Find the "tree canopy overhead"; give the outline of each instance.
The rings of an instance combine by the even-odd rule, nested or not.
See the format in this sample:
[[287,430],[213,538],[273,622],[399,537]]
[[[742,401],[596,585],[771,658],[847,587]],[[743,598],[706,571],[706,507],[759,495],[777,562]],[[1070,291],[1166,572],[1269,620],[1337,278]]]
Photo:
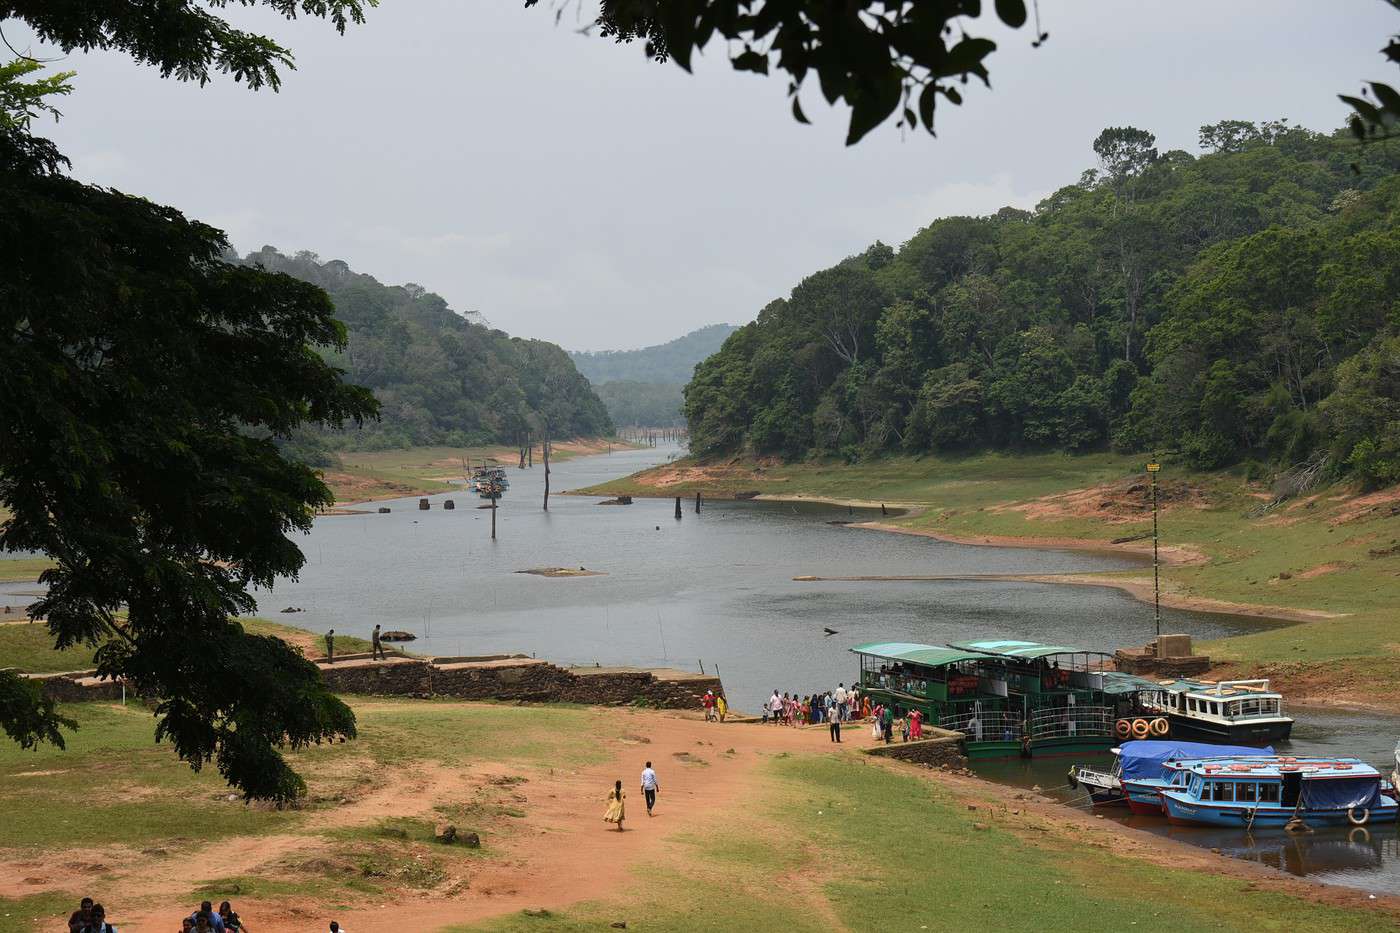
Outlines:
[[267,8],[291,20],[300,15],[329,19],[340,33],[350,24],[363,22],[365,10],[377,6],[378,0],[147,0],[0,0],[0,22],[11,17],[25,21],[41,39],[66,51],[112,50],[124,53],[139,62],[157,67],[163,76],[206,83],[217,73],[227,74],[253,88],[279,88],[282,70],[295,68],[291,52],[268,37],[236,28],[218,13],[230,5]]

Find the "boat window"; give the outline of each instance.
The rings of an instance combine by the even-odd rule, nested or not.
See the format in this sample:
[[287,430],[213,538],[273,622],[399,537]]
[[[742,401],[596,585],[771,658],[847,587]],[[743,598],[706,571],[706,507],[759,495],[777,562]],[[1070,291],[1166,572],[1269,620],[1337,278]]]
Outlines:
[[1256,784],[1247,782],[1237,784],[1236,795],[1236,799],[1241,802],[1255,802],[1256,798]]
[[1202,780],[1198,775],[1193,775],[1190,779],[1190,788],[1189,793],[1199,799],[1205,799],[1203,795],[1203,785]]
[[1223,781],[1217,781],[1215,784],[1215,791],[1213,799],[1217,801],[1224,801],[1233,802],[1235,798],[1234,787],[1233,782]]
[[1220,703],[1212,701],[1208,705],[1208,712],[1212,715],[1220,716]]
[[1258,790],[1258,798],[1259,802],[1277,803],[1279,800],[1279,785],[1275,783],[1260,783]]
[[1193,713],[1197,711],[1197,701],[1193,698],[1187,698],[1187,705],[1188,711],[1193,712]]

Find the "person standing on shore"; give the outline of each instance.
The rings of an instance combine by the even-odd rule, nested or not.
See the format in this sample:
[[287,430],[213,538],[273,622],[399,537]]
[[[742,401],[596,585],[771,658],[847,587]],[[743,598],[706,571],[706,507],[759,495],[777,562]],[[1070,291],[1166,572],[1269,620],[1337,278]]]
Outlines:
[[768,710],[775,724],[780,723],[782,704],[776,687],[768,703]]
[[624,794],[621,780],[617,780],[614,789],[608,794],[608,806],[603,818],[607,822],[616,823],[618,832],[622,832],[625,813]]
[[892,740],[894,717],[894,711],[892,706],[886,705],[881,716],[881,725],[882,737],[885,744],[890,744]]
[[372,654],[372,660],[378,660],[385,659],[386,655],[382,647],[381,634],[381,628],[380,624],[376,624],[371,634]]
[[726,697],[721,694],[716,697],[716,709],[719,722],[723,723],[726,718],[728,709]]
[[829,730],[831,742],[841,743],[841,721],[839,715],[833,715],[829,717]]
[[659,789],[659,783],[651,761],[647,761],[641,775],[641,790],[644,796],[648,817],[652,816],[652,812]]
[[846,717],[847,692],[844,686],[844,683],[840,683],[834,694],[838,718],[844,720]]
[[327,631],[324,637],[326,649],[326,658],[328,663],[334,663],[334,629],[332,628]]

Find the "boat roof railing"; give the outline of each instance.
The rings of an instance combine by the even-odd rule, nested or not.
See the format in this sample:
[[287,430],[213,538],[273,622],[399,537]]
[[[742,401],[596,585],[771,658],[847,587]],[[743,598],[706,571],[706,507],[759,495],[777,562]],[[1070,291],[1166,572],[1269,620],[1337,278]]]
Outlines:
[[942,647],[916,643],[893,642],[861,644],[850,649],[853,653],[883,660],[916,664],[929,667],[941,667],[969,660],[985,660],[985,655],[979,653],[960,650],[950,647]]
[[1107,658],[1112,656],[1109,652],[1066,646],[1056,646],[1016,640],[986,640],[980,641],[953,643],[950,647],[996,657],[1023,660],[1041,659],[1058,655],[1095,655]]

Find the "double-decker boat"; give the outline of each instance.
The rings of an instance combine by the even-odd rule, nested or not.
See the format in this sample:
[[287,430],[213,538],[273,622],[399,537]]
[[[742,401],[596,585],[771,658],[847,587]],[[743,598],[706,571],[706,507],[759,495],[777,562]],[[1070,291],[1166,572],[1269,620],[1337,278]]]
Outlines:
[[1106,750],[1116,743],[1115,721],[1137,709],[1134,692],[1107,689],[1103,670],[1110,658],[1105,652],[1008,640],[983,640],[939,646],[911,643],[872,643],[850,649],[861,658],[861,690],[874,701],[892,705],[899,710],[921,709],[928,724],[963,733],[965,750],[970,758],[1064,754]]
[[1181,775],[1179,782],[1158,792],[1169,820],[1176,823],[1247,828],[1284,827],[1296,821],[1309,825],[1361,825],[1396,821],[1397,807],[1393,789],[1383,786],[1380,772],[1356,758],[1235,757],[1182,760],[1176,763]]
[[1258,750],[1240,746],[1226,746],[1168,740],[1144,740],[1127,742],[1111,750],[1115,760],[1111,769],[1105,770],[1084,765],[1071,767],[1068,780],[1072,787],[1082,787],[1096,806],[1126,805],[1136,813],[1159,815],[1163,813],[1159,792],[1173,784],[1182,774],[1177,763],[1182,760],[1263,755],[1273,755],[1273,748]]

